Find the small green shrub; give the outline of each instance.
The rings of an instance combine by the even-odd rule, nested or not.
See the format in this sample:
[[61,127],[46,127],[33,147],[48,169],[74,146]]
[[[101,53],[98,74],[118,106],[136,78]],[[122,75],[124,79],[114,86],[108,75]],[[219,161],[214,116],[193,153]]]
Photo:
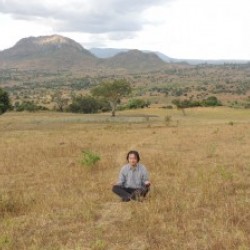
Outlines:
[[93,242],[91,247],[92,247],[93,250],[102,250],[107,249],[107,244],[104,240],[98,239],[97,240]]
[[219,165],[218,168],[218,172],[221,176],[223,180],[228,181],[232,181],[233,179],[233,173],[229,170],[223,166]]
[[92,167],[102,158],[99,155],[93,152],[89,151],[83,151],[82,153],[81,164],[88,167]]
[[170,115],[166,115],[164,119],[167,127],[168,126],[169,126],[172,120],[172,117]]
[[142,99],[130,99],[128,102],[127,106],[126,104],[127,109],[136,109],[140,108],[149,107],[150,103],[147,99],[146,101]]
[[11,249],[11,246],[13,242],[12,241],[7,235],[1,235],[0,238],[0,249]]

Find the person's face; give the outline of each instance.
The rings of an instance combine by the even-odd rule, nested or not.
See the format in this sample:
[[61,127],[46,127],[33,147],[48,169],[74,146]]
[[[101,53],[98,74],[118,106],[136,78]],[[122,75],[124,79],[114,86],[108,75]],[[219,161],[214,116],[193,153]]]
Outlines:
[[131,166],[136,166],[136,165],[138,162],[137,158],[135,154],[129,154],[128,161]]

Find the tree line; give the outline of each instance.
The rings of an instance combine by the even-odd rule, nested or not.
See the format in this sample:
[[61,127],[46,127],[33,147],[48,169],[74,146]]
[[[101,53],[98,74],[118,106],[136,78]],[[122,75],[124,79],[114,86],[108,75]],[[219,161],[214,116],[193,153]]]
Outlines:
[[[131,93],[132,89],[130,83],[124,79],[120,79],[116,80],[104,82],[90,90],[90,95],[85,95],[73,96],[70,105],[68,99],[64,98],[61,94],[56,94],[53,98],[53,100],[56,104],[55,110],[63,112],[84,113],[89,113],[106,112],[110,111],[112,116],[115,116],[117,109],[121,110],[128,109],[132,109],[148,107],[150,104],[150,102],[142,99],[131,99],[125,104],[121,105],[121,99],[127,96]],[[0,90],[0,114],[2,114],[9,109],[13,109],[16,111],[29,111],[33,112],[41,110],[49,110],[46,107],[38,105],[31,101],[17,102],[12,107],[9,96],[7,92],[1,89]],[[196,107],[221,106],[221,102],[215,96],[211,96],[203,100],[198,100],[186,99],[184,100],[176,99],[171,102],[179,109],[183,109],[192,107]]]
[[[69,99],[63,97],[62,94],[58,93],[53,96],[53,100],[56,105],[54,110],[64,112],[85,113],[89,113],[106,112],[110,111],[112,116],[115,116],[117,109],[122,110],[127,109],[131,109],[148,107],[150,103],[142,99],[130,99],[126,105],[120,105],[122,98],[129,95],[132,90],[130,83],[124,79],[117,80],[104,82],[90,90],[90,95],[85,95],[73,96],[70,104],[69,104]],[[19,101],[15,102],[14,106],[10,106],[10,101],[7,92],[1,91],[3,92],[2,96],[3,102],[1,102],[3,107],[1,114],[9,109],[13,109],[16,111],[28,111],[33,112],[41,110],[49,110],[46,107],[36,104],[32,101],[25,101],[21,103]],[[8,101],[4,100],[7,99]]]

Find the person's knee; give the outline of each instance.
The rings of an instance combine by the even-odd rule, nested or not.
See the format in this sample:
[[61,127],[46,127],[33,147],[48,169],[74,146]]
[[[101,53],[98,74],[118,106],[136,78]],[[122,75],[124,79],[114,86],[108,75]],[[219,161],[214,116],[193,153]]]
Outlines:
[[118,185],[113,185],[112,190],[115,194],[119,188],[120,190],[120,186]]
[[116,185],[113,185],[112,188],[113,193],[116,189]]

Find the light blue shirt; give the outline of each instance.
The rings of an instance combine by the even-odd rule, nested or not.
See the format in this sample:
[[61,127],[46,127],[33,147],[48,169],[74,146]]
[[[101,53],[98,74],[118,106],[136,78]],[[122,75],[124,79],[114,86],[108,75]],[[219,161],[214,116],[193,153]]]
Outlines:
[[134,167],[129,164],[124,165],[121,170],[119,174],[119,177],[117,185],[121,185],[125,187],[126,188],[141,188],[143,187],[145,182],[148,181],[148,173],[146,167],[139,163]]

